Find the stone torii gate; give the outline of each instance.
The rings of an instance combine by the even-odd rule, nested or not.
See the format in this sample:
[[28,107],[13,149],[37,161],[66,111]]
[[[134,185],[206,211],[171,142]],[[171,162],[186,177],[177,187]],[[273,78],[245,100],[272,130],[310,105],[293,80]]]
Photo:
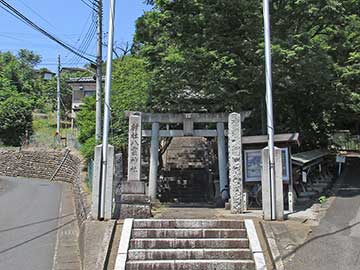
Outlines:
[[[251,112],[247,111],[245,112],[228,114],[226,113],[184,113],[180,114],[162,113],[153,113],[127,112],[126,115],[129,119],[128,177],[128,181],[141,181],[141,137],[151,137],[150,160],[149,183],[148,195],[152,199],[156,199],[156,194],[158,175],[158,161],[159,137],[184,137],[188,136],[201,137],[217,137],[218,149],[218,159],[220,187],[220,193],[223,200],[229,199],[229,184],[227,170],[227,165],[225,136],[229,135],[229,164],[230,186],[230,195],[232,199],[231,207],[232,213],[241,213],[242,211],[242,154],[242,145],[241,122],[249,116]],[[216,123],[216,129],[194,129],[194,123]],[[160,124],[178,124],[183,123],[183,129],[169,130],[171,129],[160,130]],[[143,124],[151,124],[151,130],[143,130]],[[229,131],[225,129],[225,123],[228,123]]]

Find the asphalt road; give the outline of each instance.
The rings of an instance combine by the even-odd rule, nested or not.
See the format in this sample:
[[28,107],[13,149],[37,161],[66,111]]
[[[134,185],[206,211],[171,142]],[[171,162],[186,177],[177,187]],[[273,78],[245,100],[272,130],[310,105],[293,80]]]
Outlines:
[[48,270],[52,269],[56,243],[59,217],[59,211],[62,188],[62,183],[52,183],[42,180],[34,180],[14,178],[4,178],[0,177],[0,270]]
[[307,241],[297,249],[294,259],[286,265],[286,270],[306,270],[310,269],[325,270],[360,270],[360,158],[354,158],[349,161],[344,177],[344,181],[339,190],[336,199],[328,210],[325,216],[321,221],[319,226],[315,228],[313,232]]

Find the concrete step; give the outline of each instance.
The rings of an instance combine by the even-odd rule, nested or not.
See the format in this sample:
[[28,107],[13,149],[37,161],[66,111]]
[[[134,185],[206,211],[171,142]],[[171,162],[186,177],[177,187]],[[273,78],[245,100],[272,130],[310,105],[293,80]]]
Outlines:
[[133,228],[179,228],[209,228],[207,229],[216,228],[241,229],[245,229],[244,220],[202,220],[172,219],[165,220],[159,219],[160,220],[148,219],[135,219],[133,224]]
[[252,259],[252,254],[250,249],[131,249],[128,254],[128,260],[180,260],[203,259],[241,259]]
[[140,229],[133,229],[132,238],[243,238],[247,237],[245,229],[221,229],[217,228],[213,229],[198,229],[194,228],[186,229],[182,228],[178,229],[174,228],[168,229],[159,228],[155,229],[146,229],[142,228]]
[[147,238],[143,239],[130,239],[130,249],[168,249],[172,248],[181,249],[190,249],[201,248],[212,249],[235,248],[249,248],[249,240],[246,238],[212,238],[190,239],[182,239],[170,238],[164,239],[152,238]]
[[255,265],[254,261],[250,260],[175,260],[146,260],[142,261],[128,261],[126,264],[126,270],[226,270],[255,270]]

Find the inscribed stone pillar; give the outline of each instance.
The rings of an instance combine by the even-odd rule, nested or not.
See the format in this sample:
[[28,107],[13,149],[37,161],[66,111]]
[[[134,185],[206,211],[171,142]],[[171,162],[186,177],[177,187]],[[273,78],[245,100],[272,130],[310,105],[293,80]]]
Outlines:
[[229,189],[228,180],[227,169],[225,141],[224,127],[224,123],[217,123],[217,133],[218,155],[219,176],[220,184],[220,194],[223,200],[223,201],[227,201],[229,198]]
[[141,115],[136,115],[134,114],[129,116],[129,130],[128,153],[128,181],[141,181],[141,146],[142,132]]
[[150,156],[150,160],[149,181],[149,195],[152,200],[156,199],[157,184],[158,174],[158,165],[159,153],[158,155],[159,147],[159,123],[153,123],[152,126],[151,141]]
[[229,129],[229,164],[230,186],[231,208],[231,212],[235,214],[242,213],[243,211],[243,202],[242,204],[243,196],[243,191],[242,174],[243,176],[242,167],[242,140],[241,119],[241,115],[238,113],[231,113],[229,116],[229,123],[228,121]]
[[[262,150],[262,171],[261,175],[262,185],[262,200],[264,216],[264,220],[272,220],[271,205],[271,195],[270,174],[269,157],[269,153],[268,146]],[[277,220],[284,220],[284,212],[283,189],[282,161],[282,153],[280,148],[274,147],[275,163],[275,209],[274,218]]]

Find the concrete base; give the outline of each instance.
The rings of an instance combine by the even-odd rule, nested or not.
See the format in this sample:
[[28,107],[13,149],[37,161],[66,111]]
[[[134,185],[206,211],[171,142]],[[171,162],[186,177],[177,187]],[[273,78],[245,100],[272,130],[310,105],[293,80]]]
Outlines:
[[124,181],[121,186],[121,190],[122,194],[145,194],[145,186],[144,182],[140,181]]
[[120,219],[129,218],[146,218],[151,217],[150,197],[144,194],[146,190],[145,187],[145,183],[141,181],[124,181],[121,186],[121,193],[122,191],[120,202],[121,200],[120,209]]
[[106,262],[109,250],[115,224],[115,221],[102,222],[98,221],[85,221],[80,228],[79,245],[82,265],[82,269],[87,270],[94,270],[105,269]]
[[143,204],[121,204],[120,209],[120,219],[131,218],[146,218],[151,217],[151,208],[149,203],[149,205]]

